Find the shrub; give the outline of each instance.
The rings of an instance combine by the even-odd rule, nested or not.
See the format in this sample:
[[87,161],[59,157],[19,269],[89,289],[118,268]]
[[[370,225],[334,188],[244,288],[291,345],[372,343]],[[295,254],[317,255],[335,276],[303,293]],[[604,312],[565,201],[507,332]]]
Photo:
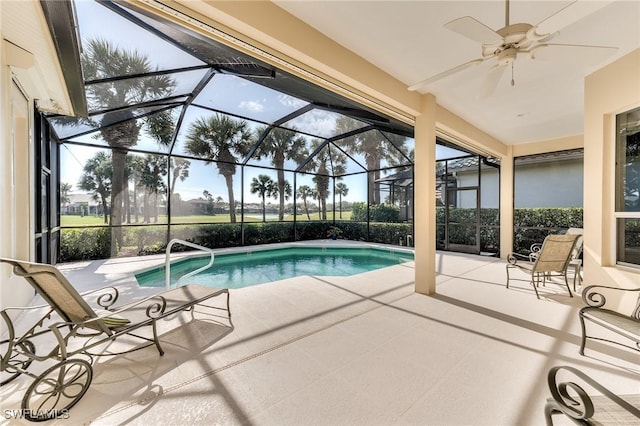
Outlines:
[[342,237],[345,239],[357,241],[367,241],[367,222],[341,221],[340,222],[336,222],[336,224],[343,232]]
[[583,208],[527,208],[527,209],[514,209],[514,244],[513,251],[525,255],[529,254],[531,245],[542,242],[547,235],[561,233],[565,231],[569,228],[583,228]]
[[305,221],[303,222],[297,222],[296,227],[296,236],[295,240],[298,241],[321,239],[326,238],[326,233],[329,223],[322,221]]
[[102,227],[98,228],[61,229],[60,248],[60,261],[65,262],[81,260],[88,260],[109,258],[110,254],[111,240],[111,230],[107,227]]
[[[391,204],[385,204],[373,205],[369,205],[369,217],[371,222],[399,222],[400,215],[400,211],[398,206]],[[367,222],[367,207],[366,203],[353,203],[351,219],[352,221],[363,222]]]
[[400,244],[400,238],[404,242],[407,235],[412,235],[413,226],[409,223],[370,223],[369,230],[369,241],[379,243],[398,245]]
[[[194,225],[180,225],[171,227],[171,239],[175,238],[185,240],[209,248],[219,248],[241,246],[241,226],[237,223],[220,223],[218,224]],[[175,250],[185,249],[184,246],[177,245]]]
[[249,224],[245,223],[244,236],[245,245],[252,245],[293,241],[293,222],[266,222],[264,223],[253,223]]
[[359,202],[355,202],[352,206],[352,212],[351,219],[352,221],[361,222],[366,222],[367,220],[367,207],[366,203]]

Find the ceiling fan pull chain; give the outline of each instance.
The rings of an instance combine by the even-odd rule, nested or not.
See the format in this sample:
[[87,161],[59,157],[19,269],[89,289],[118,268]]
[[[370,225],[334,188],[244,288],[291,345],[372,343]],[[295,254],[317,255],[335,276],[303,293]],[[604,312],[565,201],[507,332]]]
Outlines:
[[511,72],[512,76],[511,81],[511,85],[512,87],[515,86],[514,75],[514,64],[512,61],[511,65],[511,69],[512,67]]

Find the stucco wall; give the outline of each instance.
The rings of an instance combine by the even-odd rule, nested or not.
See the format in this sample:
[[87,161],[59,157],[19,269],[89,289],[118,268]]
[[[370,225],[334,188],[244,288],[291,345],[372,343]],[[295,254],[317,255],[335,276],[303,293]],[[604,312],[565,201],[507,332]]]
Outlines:
[[640,106],[640,48],[609,65],[588,76],[585,80],[584,168],[588,171],[584,178],[585,235],[584,246],[584,275],[586,284],[600,284],[624,287],[640,287],[640,270],[615,266],[615,252],[614,189],[615,165],[614,159],[615,145],[615,114]]
[[[33,235],[30,231],[31,219],[31,190],[30,132],[32,103],[25,99],[13,81],[13,76],[3,56],[1,71],[1,110],[0,157],[0,225],[0,257],[30,259]],[[0,264],[0,307],[15,306],[25,306],[35,294],[33,290],[24,280],[13,275],[9,266],[5,264]]]
[[[515,195],[514,204],[515,208],[542,208],[583,207],[583,162],[579,159],[551,162],[517,165],[514,174],[515,185],[514,189]],[[499,203],[498,172],[492,169],[483,169],[481,176],[482,181],[481,208],[497,208]],[[476,172],[457,172],[458,187],[471,186],[477,185]],[[458,207],[465,208],[475,207],[475,200],[463,192],[459,192]]]
[[567,160],[563,161],[518,165],[515,169],[515,195],[514,202],[515,208],[556,207],[583,207],[583,164],[581,160]]

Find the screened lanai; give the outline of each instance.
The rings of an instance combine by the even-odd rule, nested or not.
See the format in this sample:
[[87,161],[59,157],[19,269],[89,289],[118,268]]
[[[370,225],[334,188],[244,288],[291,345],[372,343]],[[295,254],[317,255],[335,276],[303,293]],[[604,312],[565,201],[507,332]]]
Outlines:
[[40,260],[55,261],[157,253],[173,238],[187,239],[211,248],[323,238],[332,227],[338,227],[343,238],[396,244],[413,239],[412,213],[408,213],[406,197],[393,197],[381,183],[385,177],[400,173],[413,174],[413,127],[182,27],[167,22],[125,3],[75,1],[77,46],[65,46],[78,54],[87,114],[81,118],[42,113],[40,123],[42,169],[39,201],[50,209],[42,209],[36,250]]

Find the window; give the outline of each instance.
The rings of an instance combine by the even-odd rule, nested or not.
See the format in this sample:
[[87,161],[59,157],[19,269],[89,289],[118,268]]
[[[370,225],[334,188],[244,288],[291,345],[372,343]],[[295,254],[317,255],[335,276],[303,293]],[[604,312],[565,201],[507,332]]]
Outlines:
[[616,116],[616,173],[615,210],[617,241],[617,264],[640,266],[640,108],[635,109]]

